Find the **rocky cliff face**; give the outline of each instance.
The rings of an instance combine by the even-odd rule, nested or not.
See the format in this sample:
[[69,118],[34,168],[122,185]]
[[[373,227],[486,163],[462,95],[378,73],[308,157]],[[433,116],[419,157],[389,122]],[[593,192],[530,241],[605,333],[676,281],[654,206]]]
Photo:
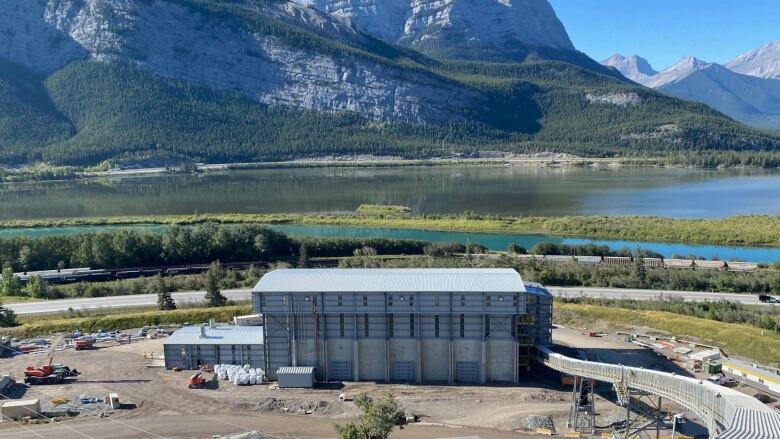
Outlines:
[[[414,48],[434,50],[448,47],[449,53],[457,57],[473,58],[475,52],[493,53],[513,58],[522,50],[530,50],[539,48],[572,51],[574,47],[565,29],[547,0],[293,0],[299,3],[351,21],[361,30],[387,42],[398,43]],[[453,49],[452,45],[471,48],[472,54]]]
[[[16,62],[44,75],[50,74],[73,60],[90,59],[101,62],[128,62],[148,72],[172,79],[194,82],[220,90],[238,90],[263,103],[286,105],[315,110],[355,112],[376,120],[393,120],[417,123],[442,121],[459,117],[463,108],[478,106],[482,96],[478,93],[430,74],[384,65],[374,58],[348,54],[332,55],[288,43],[282,38],[203,11],[190,5],[187,1],[161,0],[4,0],[0,17],[0,57]],[[265,5],[248,2],[243,5],[247,13],[294,23],[334,40],[360,41],[366,38],[351,26],[326,15],[293,3],[282,2]]]
[[602,62],[603,65],[613,67],[619,71],[625,77],[638,83],[643,84],[658,73],[651,66],[647,60],[636,55],[626,57],[616,54]]
[[745,53],[724,65],[731,70],[739,73],[766,79],[780,79],[780,40],[766,44],[763,46]]

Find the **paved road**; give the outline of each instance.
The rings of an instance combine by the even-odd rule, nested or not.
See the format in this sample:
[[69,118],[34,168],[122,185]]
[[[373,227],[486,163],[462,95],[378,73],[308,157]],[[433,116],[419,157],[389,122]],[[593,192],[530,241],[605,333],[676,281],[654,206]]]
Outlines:
[[697,292],[662,290],[632,289],[602,288],[572,287],[546,287],[550,292],[557,297],[577,297],[584,296],[594,298],[606,298],[621,299],[623,298],[641,300],[656,300],[660,298],[682,298],[688,301],[708,301],[727,300],[749,305],[766,305],[759,301],[757,294],[739,294],[704,292]]
[[[756,295],[748,294],[736,294],[701,292],[689,292],[631,289],[595,288],[573,287],[575,288],[548,287],[551,293],[558,297],[578,297],[583,296],[597,298],[629,298],[641,300],[650,300],[662,297],[681,297],[689,301],[703,301],[726,300],[735,301],[745,304],[761,304]],[[54,313],[70,309],[79,310],[147,306],[156,304],[157,296],[146,294],[95,298],[68,299],[34,302],[23,302],[5,305],[19,315],[47,313]],[[177,303],[193,303],[202,302],[204,298],[204,292],[181,292],[171,294]],[[245,301],[250,299],[250,289],[235,289],[233,290],[224,290],[223,294],[230,300]]]

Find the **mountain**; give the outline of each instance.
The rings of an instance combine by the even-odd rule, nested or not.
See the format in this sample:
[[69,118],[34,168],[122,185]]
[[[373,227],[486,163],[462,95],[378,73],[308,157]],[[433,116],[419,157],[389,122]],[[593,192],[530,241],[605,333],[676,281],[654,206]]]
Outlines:
[[500,59],[523,60],[533,50],[571,52],[575,49],[565,29],[547,0],[365,0],[355,1],[333,0],[294,0],[299,3],[350,21],[362,31],[386,42],[412,48],[433,56],[443,56],[467,59]]
[[641,57],[626,58],[616,54],[602,64],[616,68],[627,78],[646,86],[676,97],[705,104],[735,119],[752,126],[760,128],[780,129],[780,81],[739,74],[716,63],[708,63],[691,56],[682,58],[679,62],[655,74],[649,74],[654,71],[648,64],[642,67],[645,73],[641,73],[636,66],[641,64]]
[[[397,46],[381,34],[366,34],[357,18],[334,15],[298,3],[278,0],[4,0],[0,10],[0,163],[20,163],[43,160],[56,163],[90,165],[108,159],[130,160],[170,157],[212,162],[275,160],[336,154],[367,154],[425,157],[498,151],[517,152],[561,151],[588,156],[630,155],[710,149],[744,151],[772,150],[780,146],[779,136],[749,129],[702,105],[686,102],[640,87],[572,49],[554,22],[545,38],[550,9],[546,2],[501,1],[483,9],[505,13],[498,22],[463,16],[468,1],[453,0],[441,4],[441,19],[422,19],[430,28],[408,32],[406,20]],[[485,59],[473,58],[474,52],[432,57],[418,51],[424,40],[457,43],[456,34],[494,52]],[[388,31],[396,25],[375,2],[375,21]],[[520,41],[527,55],[511,63],[513,41]],[[511,18],[516,23],[502,30],[498,23]],[[402,2],[381,2],[382,7],[405,6]],[[432,2],[414,1],[413,12]],[[371,5],[368,0],[349,4]]]
[[766,44],[766,45],[741,55],[726,64],[725,67],[735,72],[757,77],[771,79],[780,79],[780,40]]
[[674,96],[704,103],[736,119],[753,126],[776,129],[780,129],[780,81],[764,79],[736,73],[720,65],[712,63],[703,65],[681,78],[666,83],[657,89]]
[[647,60],[636,55],[626,57],[616,54],[602,62],[603,65],[615,68],[625,77],[635,82],[642,84],[646,81],[648,81],[650,77],[655,76],[658,72],[653,69]]

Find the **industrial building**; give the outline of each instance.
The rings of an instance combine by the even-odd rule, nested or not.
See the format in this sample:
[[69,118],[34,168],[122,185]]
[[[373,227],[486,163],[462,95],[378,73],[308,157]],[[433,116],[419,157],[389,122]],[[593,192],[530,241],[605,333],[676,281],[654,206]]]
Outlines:
[[780,369],[763,366],[729,358],[723,361],[723,371],[729,375],[741,380],[751,381],[753,385],[766,390],[780,397]]
[[265,354],[263,344],[263,326],[217,326],[212,324],[207,326],[186,326],[176,331],[165,341],[164,346],[165,365],[167,369],[177,368],[187,370],[197,369],[204,365],[227,364],[244,365],[248,364],[253,368],[265,368]]
[[314,367],[319,380],[364,380],[386,382],[485,383],[490,382],[517,383],[530,364],[530,351],[533,345],[550,343],[551,336],[552,296],[538,284],[524,283],[516,271],[509,269],[287,269],[268,272],[253,289],[253,311],[263,315],[264,368],[273,379],[281,367]]

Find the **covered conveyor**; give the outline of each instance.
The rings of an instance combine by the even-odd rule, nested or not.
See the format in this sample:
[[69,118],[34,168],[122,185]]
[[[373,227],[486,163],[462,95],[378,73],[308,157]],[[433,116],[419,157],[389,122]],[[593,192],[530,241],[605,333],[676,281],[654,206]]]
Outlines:
[[693,413],[706,424],[711,437],[721,439],[780,439],[780,413],[767,406],[754,398],[732,389],[697,379],[654,370],[574,359],[555,352],[546,346],[537,346],[537,361],[555,370],[580,377],[589,378],[614,385],[618,398],[626,398],[630,389],[642,391],[671,401]]

